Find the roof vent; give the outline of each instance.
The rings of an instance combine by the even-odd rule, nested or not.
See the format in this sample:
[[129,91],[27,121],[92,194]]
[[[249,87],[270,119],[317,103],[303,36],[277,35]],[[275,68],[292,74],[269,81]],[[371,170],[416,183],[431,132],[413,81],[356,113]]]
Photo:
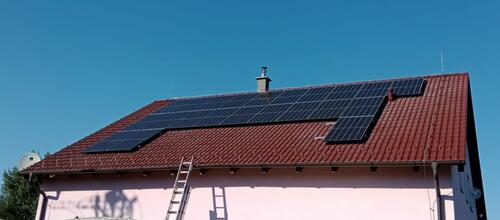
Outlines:
[[394,90],[391,88],[390,87],[387,91],[388,100],[390,101],[394,101],[395,99]]
[[257,77],[257,92],[262,93],[268,92],[269,90],[269,83],[271,80],[267,75],[267,67],[263,66],[262,68],[261,66],[261,76],[259,77]]

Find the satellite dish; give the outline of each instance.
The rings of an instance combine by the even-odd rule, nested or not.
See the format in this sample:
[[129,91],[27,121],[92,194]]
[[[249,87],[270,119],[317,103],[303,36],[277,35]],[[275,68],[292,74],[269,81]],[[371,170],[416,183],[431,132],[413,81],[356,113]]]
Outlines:
[[32,152],[26,154],[22,157],[21,158],[19,162],[18,168],[20,171],[25,169],[34,164],[40,161],[41,161],[41,156],[40,158],[39,154]]

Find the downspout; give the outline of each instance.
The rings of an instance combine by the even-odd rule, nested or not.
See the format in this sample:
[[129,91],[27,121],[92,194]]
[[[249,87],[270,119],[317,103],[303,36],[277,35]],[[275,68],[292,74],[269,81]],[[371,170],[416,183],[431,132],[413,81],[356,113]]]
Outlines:
[[45,193],[46,192],[43,192],[41,188],[39,188],[40,192],[40,194],[41,194],[43,198],[40,212],[39,219],[40,220],[44,220],[45,218],[46,209],[47,205],[48,199]]
[[[41,185],[40,181],[38,185],[37,183],[37,189],[42,197],[43,197],[42,203],[40,207],[40,211],[39,220],[45,220],[45,217],[47,205],[48,199],[46,194],[43,190],[41,186]],[[30,180],[32,174],[30,172]]]
[[436,162],[432,162],[431,165],[432,166],[433,176],[436,194],[437,210],[438,220],[444,220],[442,206],[442,196],[441,196],[439,180],[438,173],[438,163]]

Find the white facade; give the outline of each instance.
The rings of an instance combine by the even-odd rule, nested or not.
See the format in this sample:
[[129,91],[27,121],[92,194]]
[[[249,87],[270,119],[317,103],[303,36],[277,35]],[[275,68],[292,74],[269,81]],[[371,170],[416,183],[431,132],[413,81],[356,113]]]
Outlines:
[[[414,171],[409,167],[394,168],[382,167],[375,172],[370,172],[368,168],[342,168],[336,173],[331,173],[329,168],[306,168],[298,175],[293,168],[274,168],[267,174],[261,174],[259,169],[240,169],[235,175],[230,175],[227,169],[210,170],[206,175],[200,176],[194,170],[190,180],[191,191],[184,218],[186,220],[208,220],[223,219],[230,220],[283,219],[293,220],[306,219],[403,219],[410,220],[433,219],[432,215],[436,216],[435,190],[431,170],[426,170]],[[119,176],[113,174],[96,176],[84,175],[77,175],[73,178],[61,176],[46,180],[43,187],[49,198],[44,219],[50,220],[98,217],[111,217],[129,219],[143,219],[147,220],[164,219],[175,179],[165,173],[153,173],[146,176],[131,173]],[[465,172],[459,173],[456,166],[441,168],[439,176],[444,203],[446,219],[475,219],[475,210],[471,206],[470,192],[465,175],[470,175],[467,166]],[[41,207],[39,207],[37,215],[39,216]]]

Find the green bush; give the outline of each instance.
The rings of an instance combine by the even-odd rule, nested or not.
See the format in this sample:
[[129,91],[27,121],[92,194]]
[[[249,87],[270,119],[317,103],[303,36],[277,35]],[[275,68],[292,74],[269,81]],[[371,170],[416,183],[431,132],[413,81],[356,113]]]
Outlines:
[[35,218],[37,204],[39,195],[38,182],[35,178],[30,181],[19,174],[19,173],[16,167],[3,173],[3,185],[0,194],[0,219],[11,220],[31,220]]

